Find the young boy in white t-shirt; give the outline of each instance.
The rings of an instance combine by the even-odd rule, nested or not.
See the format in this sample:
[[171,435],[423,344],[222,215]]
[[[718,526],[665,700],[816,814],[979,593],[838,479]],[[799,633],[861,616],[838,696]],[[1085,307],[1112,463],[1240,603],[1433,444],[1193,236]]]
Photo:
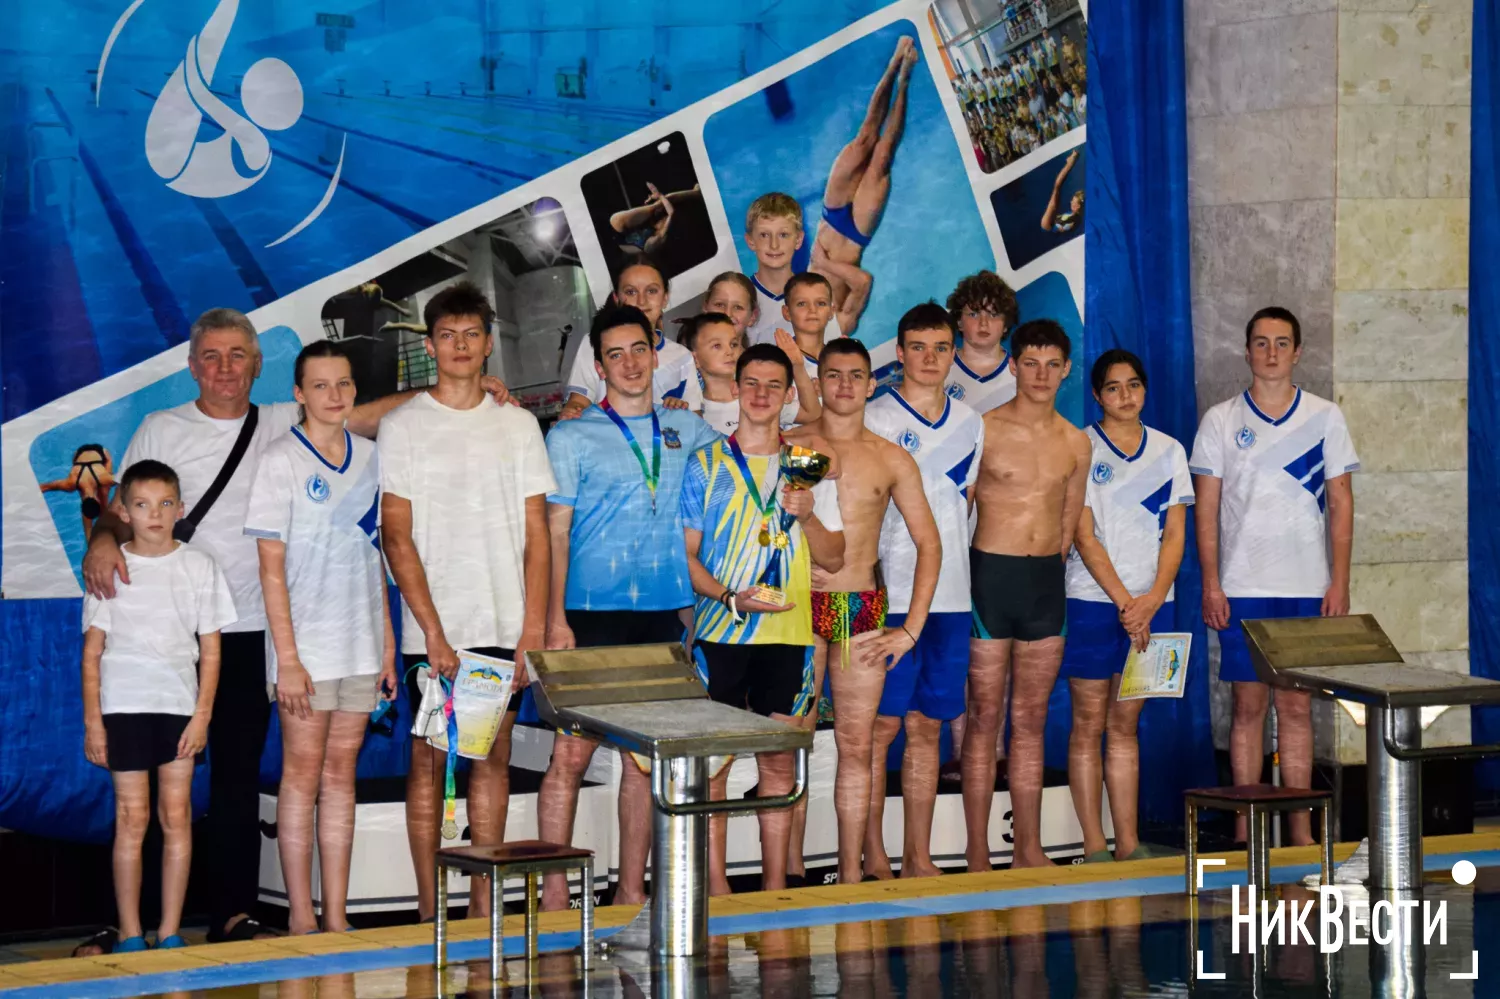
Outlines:
[[142,845],[151,817],[149,771],[158,771],[160,817],[163,834],[162,907],[156,947],[166,949],[187,946],[178,933],[191,862],[191,787],[195,756],[204,749],[218,679],[220,629],[237,619],[227,579],[209,554],[172,539],[172,527],[184,513],[177,474],[162,462],[144,460],[132,464],[120,481],[121,515],[134,534],[123,550],[132,583],[108,600],[84,596],[83,684],[86,758],[93,764],[110,769],[116,798],[113,874],[121,940],[114,952],[146,951],[140,913]]

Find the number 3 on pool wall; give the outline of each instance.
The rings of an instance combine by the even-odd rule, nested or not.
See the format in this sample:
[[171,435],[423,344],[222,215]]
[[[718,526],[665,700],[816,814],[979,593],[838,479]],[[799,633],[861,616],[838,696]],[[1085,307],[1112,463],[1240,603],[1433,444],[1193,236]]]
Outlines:
[[1002,840],[1008,844],[1013,844],[1012,826],[1013,812],[1007,809],[1002,816],[1002,821],[1004,825],[1004,830],[1001,835]]

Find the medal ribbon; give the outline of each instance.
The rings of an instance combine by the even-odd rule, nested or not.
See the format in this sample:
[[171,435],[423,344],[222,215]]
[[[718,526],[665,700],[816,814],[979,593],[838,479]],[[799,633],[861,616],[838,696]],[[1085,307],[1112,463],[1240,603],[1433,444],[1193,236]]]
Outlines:
[[651,412],[652,430],[652,459],[648,466],[644,453],[625,420],[616,412],[606,398],[598,402],[599,406],[623,434],[640,466],[651,496],[653,512],[656,506],[656,493],[660,475],[662,447],[662,437],[659,419],[654,407]]
[[455,775],[457,759],[458,732],[454,707],[454,695],[452,683],[432,670],[429,676],[438,676],[447,695],[443,707],[446,724],[447,750],[445,764],[444,815],[441,833],[444,839],[455,839],[458,834],[456,819],[456,786]]
[[[771,458],[776,464],[776,477],[765,500],[761,499],[758,487],[736,435],[728,437],[728,445],[739,472],[765,525],[764,531],[770,528],[772,515],[777,503],[779,485],[781,474],[779,455]],[[764,584],[778,587],[781,583],[780,565],[782,550],[778,545],[772,552],[760,580]],[[778,445],[785,443],[778,434]]]
[[728,439],[728,447],[734,459],[738,470],[750,494],[758,512],[765,518],[769,518],[776,504],[780,473],[779,459],[772,458],[777,461],[777,478],[772,487],[766,500],[762,501],[756,480],[752,474],[743,451],[737,439],[737,435],[732,434]]

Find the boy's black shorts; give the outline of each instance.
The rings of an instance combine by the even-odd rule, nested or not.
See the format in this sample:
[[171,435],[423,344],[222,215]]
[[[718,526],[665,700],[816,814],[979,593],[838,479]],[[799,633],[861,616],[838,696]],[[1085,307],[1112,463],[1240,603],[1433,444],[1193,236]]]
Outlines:
[[176,760],[178,743],[192,717],[183,715],[154,713],[118,713],[103,715],[107,746],[107,767],[112,772],[150,771]]

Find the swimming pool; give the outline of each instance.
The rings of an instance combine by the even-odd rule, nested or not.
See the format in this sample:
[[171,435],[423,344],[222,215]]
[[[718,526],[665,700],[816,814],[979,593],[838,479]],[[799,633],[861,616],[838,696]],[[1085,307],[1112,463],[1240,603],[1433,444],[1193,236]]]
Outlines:
[[[732,896],[713,900],[709,954],[673,969],[653,969],[637,955],[607,948],[585,983],[577,968],[575,915],[545,914],[541,956],[535,968],[534,993],[549,996],[816,996],[859,997],[961,995],[1038,997],[1186,995],[1471,997],[1496,994],[1487,945],[1500,921],[1500,855],[1488,843],[1476,850],[1431,842],[1423,901],[1431,913],[1443,908],[1446,935],[1424,946],[1347,944],[1348,904],[1370,898],[1362,887],[1338,890],[1345,910],[1345,946],[1331,951],[1289,939],[1249,954],[1240,926],[1240,953],[1235,953],[1232,889],[1244,872],[1219,871],[1196,901],[1182,894],[1181,859],[925,879]],[[200,995],[221,999],[290,997],[412,999],[463,994],[512,994],[527,988],[524,959],[507,960],[502,982],[491,988],[481,924],[470,922],[449,954],[455,962],[439,976],[430,965],[430,928],[409,926],[233,945],[237,957],[213,947],[129,957],[141,967],[131,976],[88,981],[85,962],[52,962],[52,983],[3,992],[28,966],[0,966],[0,994],[10,999],[58,999],[63,996]],[[1273,901],[1316,904],[1317,894],[1297,883],[1313,867],[1294,851],[1276,851]],[[1447,871],[1461,855],[1480,865],[1472,885],[1458,885]],[[607,939],[634,910],[600,909],[600,936]],[[521,942],[508,926],[508,954]],[[1319,914],[1312,912],[1312,935],[1317,939]],[[571,919],[572,932],[555,930]],[[1481,837],[1462,837],[1470,848]]]

